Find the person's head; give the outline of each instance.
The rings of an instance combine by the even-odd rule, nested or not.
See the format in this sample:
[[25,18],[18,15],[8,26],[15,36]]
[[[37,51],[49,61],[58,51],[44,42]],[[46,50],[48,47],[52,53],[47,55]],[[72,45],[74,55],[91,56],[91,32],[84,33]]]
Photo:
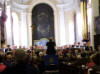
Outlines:
[[50,37],[49,42],[52,42],[52,39]]
[[79,50],[77,49],[75,49],[75,54],[78,54],[79,52]]
[[25,60],[27,59],[27,56],[24,50],[22,49],[18,49],[15,51],[15,55],[14,55],[16,63],[25,63],[29,60]]
[[39,52],[39,55],[40,57],[43,56],[43,52]]
[[12,55],[11,54],[7,54],[6,57],[7,59],[5,60],[11,60],[12,59]]
[[70,49],[67,50],[69,54],[70,53],[73,51]]
[[6,48],[7,46],[8,45],[4,44],[3,43],[2,48]]
[[10,45],[7,45],[8,48],[10,48]]
[[80,42],[78,42],[78,45],[80,45]]
[[30,46],[31,51],[33,48],[33,46]]

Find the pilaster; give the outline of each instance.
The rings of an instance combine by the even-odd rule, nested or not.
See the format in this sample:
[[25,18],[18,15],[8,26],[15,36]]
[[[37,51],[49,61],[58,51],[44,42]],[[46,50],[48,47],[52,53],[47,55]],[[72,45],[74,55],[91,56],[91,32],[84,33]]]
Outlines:
[[58,6],[59,10],[59,16],[60,18],[59,17],[60,21],[59,25],[60,23],[59,27],[60,33],[59,32],[60,36],[59,34],[60,38],[60,46],[66,45],[66,36],[65,29],[64,16],[64,10],[63,6],[58,5],[60,6]]
[[22,11],[24,12],[21,12],[21,25],[20,23],[21,27],[20,30],[21,28],[21,46],[26,47],[28,46],[28,42],[27,35],[28,37],[27,32],[27,27],[26,16],[26,12]]

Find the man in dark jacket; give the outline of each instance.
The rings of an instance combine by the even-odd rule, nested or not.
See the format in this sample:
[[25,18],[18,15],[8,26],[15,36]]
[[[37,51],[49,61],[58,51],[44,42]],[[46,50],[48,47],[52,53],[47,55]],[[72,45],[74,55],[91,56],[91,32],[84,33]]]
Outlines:
[[55,42],[53,41],[51,40],[53,39],[49,39],[49,43],[48,41],[46,45],[47,47],[47,52],[45,52],[49,55],[54,54],[56,54],[55,46],[56,46]]
[[9,46],[8,44],[6,50],[5,48],[5,53],[7,53],[11,52],[10,44]]

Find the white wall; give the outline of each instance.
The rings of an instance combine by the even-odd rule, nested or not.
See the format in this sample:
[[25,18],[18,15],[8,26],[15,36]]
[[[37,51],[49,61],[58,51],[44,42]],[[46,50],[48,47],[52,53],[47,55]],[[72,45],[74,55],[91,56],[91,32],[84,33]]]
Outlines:
[[20,33],[20,31],[19,24],[20,26],[19,21],[18,15],[14,12],[12,12],[12,18],[13,22],[12,20],[13,30],[13,44],[18,47],[20,46],[20,39],[19,41],[20,35],[19,37]]
[[71,45],[69,44],[74,44],[75,40],[75,36],[74,27],[74,12],[72,11],[66,11],[65,14],[65,20],[66,28],[65,26],[66,30],[66,41],[67,43],[65,44]]
[[12,32],[12,26],[11,15],[11,11],[10,6],[7,6],[6,15],[7,13],[7,19],[5,27],[6,31],[6,41],[7,45],[10,44],[8,45],[13,45]]
[[[18,20],[20,34],[19,35],[19,45],[23,46],[28,47],[32,45],[32,26],[31,28],[32,24],[32,10],[35,6],[36,5],[40,3],[45,3],[49,5],[50,5],[54,12],[54,23],[55,35],[56,45],[58,46],[62,46],[68,44],[73,44],[75,42],[74,29],[74,11],[78,9],[77,8],[76,6],[78,5],[73,1],[75,0],[70,1],[72,0],[67,0],[68,2],[65,1],[66,3],[61,2],[61,3],[56,0],[36,0],[38,1],[32,0],[31,4],[24,5],[16,4],[15,2],[13,6],[12,4],[12,7],[13,11],[18,12],[18,18],[20,18],[20,20]],[[9,37],[10,36],[7,36],[7,41]],[[79,37],[82,37],[80,36],[79,35],[78,33],[78,36]],[[8,26],[11,27],[11,26],[12,25]],[[80,32],[79,29],[78,32]],[[60,1],[62,0],[58,0]],[[74,8],[75,6],[76,8]],[[18,40],[18,37],[17,38]],[[8,42],[9,44],[9,41]]]

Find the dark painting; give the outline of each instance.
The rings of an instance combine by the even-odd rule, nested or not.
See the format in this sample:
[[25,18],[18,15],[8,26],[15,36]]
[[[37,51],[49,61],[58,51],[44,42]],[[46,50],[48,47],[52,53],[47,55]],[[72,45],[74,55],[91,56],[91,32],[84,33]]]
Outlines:
[[55,38],[54,37],[54,17],[52,8],[48,5],[46,4],[38,4],[40,5],[36,5],[34,9],[33,7],[32,16],[32,22],[33,26],[32,24],[33,28],[33,38],[34,42],[35,40],[39,40],[43,38],[47,38],[47,39],[51,37]]
[[95,30],[96,34],[100,34],[100,16],[99,16],[95,18]]
[[95,18],[95,30],[96,34],[94,36],[94,46],[96,50],[97,48],[100,44],[100,16],[99,16]]

